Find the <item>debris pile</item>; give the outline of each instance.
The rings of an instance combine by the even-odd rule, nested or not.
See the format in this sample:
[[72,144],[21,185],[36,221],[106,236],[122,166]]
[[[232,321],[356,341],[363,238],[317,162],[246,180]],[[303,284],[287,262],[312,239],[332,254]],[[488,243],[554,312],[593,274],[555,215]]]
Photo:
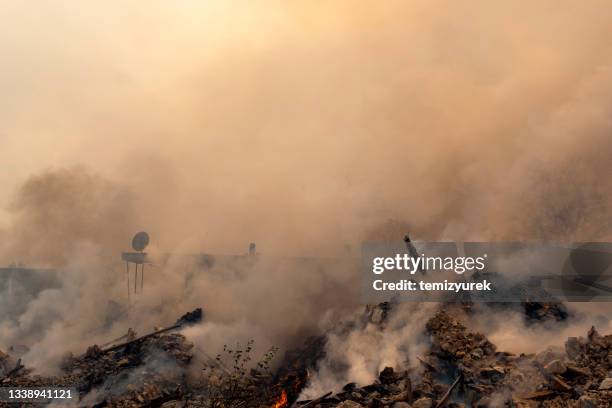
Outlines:
[[[183,390],[185,380],[183,368],[189,364],[193,357],[193,345],[181,334],[171,331],[202,320],[202,309],[197,309],[179,318],[173,326],[150,333],[107,348],[102,348],[96,345],[89,347],[85,353],[79,356],[67,355],[61,365],[62,373],[54,377],[46,377],[34,375],[18,361],[13,369],[3,369],[0,382],[3,387],[63,387],[76,389],[83,405],[99,407],[109,406],[120,407],[157,406],[166,401],[178,398]],[[3,354],[1,363],[11,358]]]
[[286,394],[288,401],[294,402],[298,397],[300,393],[307,383],[308,379],[308,373],[316,369],[317,363],[323,359],[326,355],[325,348],[327,341],[327,336],[316,336],[314,337],[309,337],[305,342],[303,347],[287,351],[284,356],[277,371],[274,381]]
[[569,312],[563,303],[535,302],[525,301],[522,305],[524,309],[526,322],[529,323],[540,322],[543,320],[549,320],[555,322],[560,322],[566,320],[569,316]]
[[389,367],[382,370],[374,383],[363,386],[353,383],[346,384],[341,392],[334,394],[330,392],[316,399],[300,401],[296,404],[302,408],[326,408],[330,407],[353,408],[367,407],[416,408],[463,407],[612,407],[612,336],[601,336],[593,328],[586,338],[568,338],[565,353],[549,349],[536,355],[516,355],[498,350],[483,334],[471,332],[447,312],[439,311],[427,322],[426,329],[430,336],[430,345],[427,353],[419,357],[421,368],[418,372]]
[[[202,312],[198,309],[181,317],[175,325],[138,337],[131,331],[123,343],[101,347],[93,345],[81,356],[67,356],[62,365],[62,374],[56,377],[37,377],[18,360],[14,362],[8,354],[0,353],[0,384],[5,387],[73,387],[77,389],[82,407],[156,407],[173,408],[194,407],[353,408],[370,407],[374,408],[545,407],[572,407],[579,408],[612,407],[612,335],[602,336],[593,327],[585,337],[569,338],[564,349],[549,348],[535,355],[516,355],[498,350],[483,334],[470,331],[449,313],[450,307],[431,316],[423,329],[429,337],[428,347],[418,358],[418,362],[405,367],[385,367],[371,384],[348,383],[340,390],[331,391],[312,400],[295,401],[308,384],[309,376],[326,356],[327,337],[323,336],[308,338],[303,348],[287,352],[273,375],[267,367],[274,353],[269,351],[262,363],[251,369],[248,363],[252,342],[244,349],[232,350],[233,367],[224,366],[221,360],[208,357],[214,369],[204,379],[196,380],[192,377],[196,352],[204,353],[173,329],[202,320]],[[391,304],[367,307],[364,319],[379,330],[385,330],[389,315],[394,312]],[[357,327],[347,325],[346,330]]]

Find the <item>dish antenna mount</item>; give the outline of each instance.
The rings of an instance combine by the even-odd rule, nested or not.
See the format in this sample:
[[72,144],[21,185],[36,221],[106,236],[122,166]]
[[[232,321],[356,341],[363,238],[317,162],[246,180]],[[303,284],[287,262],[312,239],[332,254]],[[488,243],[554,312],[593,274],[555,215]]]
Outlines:
[[135,264],[134,283],[133,292],[134,294],[138,293],[138,276],[139,264],[140,266],[140,292],[143,292],[144,282],[144,267],[147,262],[148,264],[147,253],[143,252],[150,242],[150,238],[148,232],[141,231],[134,235],[132,242],[132,247],[135,252],[122,252],[122,258],[126,263],[127,286],[128,292],[128,303],[130,300],[131,289],[130,278],[130,264]]

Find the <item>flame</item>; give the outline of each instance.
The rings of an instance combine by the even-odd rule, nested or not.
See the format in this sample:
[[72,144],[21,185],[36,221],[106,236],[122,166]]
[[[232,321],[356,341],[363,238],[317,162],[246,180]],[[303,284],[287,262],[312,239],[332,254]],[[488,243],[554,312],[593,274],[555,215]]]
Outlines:
[[287,394],[285,390],[283,390],[280,397],[279,398],[272,406],[272,408],[285,408],[287,405],[288,401]]

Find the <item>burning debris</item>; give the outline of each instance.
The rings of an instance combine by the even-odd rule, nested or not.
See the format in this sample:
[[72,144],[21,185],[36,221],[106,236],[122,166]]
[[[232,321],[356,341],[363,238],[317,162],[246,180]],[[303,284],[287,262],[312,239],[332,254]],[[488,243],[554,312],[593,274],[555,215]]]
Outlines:
[[[5,387],[59,387],[76,388],[84,405],[100,407],[109,406],[123,407],[142,406],[160,406],[164,401],[179,398],[183,385],[184,369],[193,358],[193,345],[182,335],[171,331],[200,322],[203,315],[201,308],[183,315],[173,326],[105,348],[93,345],[81,356],[67,355],[62,364],[62,374],[55,377],[43,377],[34,375],[18,361],[13,369],[5,369],[11,357],[2,353],[1,385]],[[137,385],[132,380],[138,380]]]
[[[362,408],[521,407],[612,407],[612,335],[600,335],[593,327],[585,337],[571,337],[566,341],[565,350],[550,348],[534,355],[516,355],[498,350],[483,334],[470,331],[451,314],[452,306],[446,311],[437,311],[422,328],[429,339],[427,348],[418,356],[417,366],[407,363],[405,367],[385,367],[371,384],[362,385],[352,382],[312,399],[298,401],[301,393],[308,387],[311,375],[326,356],[327,336],[310,337],[302,348],[286,352],[275,373],[269,367],[277,349],[270,350],[260,362],[252,364],[250,354],[253,343],[249,341],[244,348],[223,349],[231,358],[231,367],[219,356],[212,358],[174,330],[201,321],[202,309],[185,314],[172,326],[138,337],[133,333],[123,342],[102,348],[93,344],[80,356],[67,356],[62,365],[62,374],[56,377],[37,377],[18,360],[14,361],[8,354],[0,353],[0,381],[4,387],[75,387],[79,395],[79,407],[181,407]],[[388,303],[366,308],[362,323],[373,326],[378,330],[388,330],[387,321],[395,311],[393,305]],[[203,357],[207,363],[201,371],[194,362]],[[356,329],[355,325],[348,324],[343,329]]]
[[[418,358],[421,368],[416,370],[411,368],[387,367],[382,370],[374,383],[363,386],[353,383],[346,384],[340,392],[327,394],[315,399],[296,402],[298,407],[341,408],[377,407],[408,408],[476,407],[608,407],[612,405],[612,336],[601,336],[593,328],[586,338],[568,338],[565,353],[548,349],[536,355],[516,355],[498,350],[483,334],[471,332],[448,312],[438,311],[427,323],[425,329],[431,339],[426,353]],[[373,313],[371,305],[366,311],[367,316],[392,313],[388,304],[380,305],[381,311]]]

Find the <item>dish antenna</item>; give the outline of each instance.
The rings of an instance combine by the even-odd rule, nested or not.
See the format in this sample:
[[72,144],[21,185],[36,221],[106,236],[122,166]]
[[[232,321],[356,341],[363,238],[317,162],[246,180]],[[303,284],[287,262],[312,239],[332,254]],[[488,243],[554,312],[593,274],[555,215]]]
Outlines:
[[135,235],[132,240],[132,247],[135,251],[142,252],[148,245],[150,241],[149,236],[147,232],[142,231],[135,234]]

